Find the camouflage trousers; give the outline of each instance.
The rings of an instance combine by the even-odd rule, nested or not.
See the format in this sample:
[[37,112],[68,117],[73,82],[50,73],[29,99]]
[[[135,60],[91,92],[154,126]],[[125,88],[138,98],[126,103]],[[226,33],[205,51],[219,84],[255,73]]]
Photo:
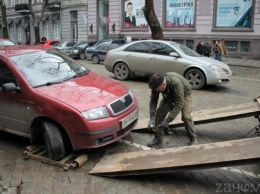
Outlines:
[[[181,109],[182,119],[183,123],[184,121],[185,128],[187,135],[190,140],[191,141],[197,139],[194,127],[194,123],[192,117],[191,118],[192,104],[192,100],[191,95],[187,95],[184,99],[184,106],[182,110]],[[164,129],[162,128],[157,129],[157,126],[165,119],[168,114],[172,109],[174,105],[170,102],[166,102],[168,101],[164,99],[162,99],[157,110],[156,109],[155,124],[156,129],[155,136],[155,137],[162,139],[164,135]]]

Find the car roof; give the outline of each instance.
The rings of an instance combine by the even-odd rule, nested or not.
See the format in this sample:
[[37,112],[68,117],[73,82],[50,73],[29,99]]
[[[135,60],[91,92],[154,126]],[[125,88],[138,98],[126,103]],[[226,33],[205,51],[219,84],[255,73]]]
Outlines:
[[0,46],[0,54],[2,54],[8,56],[8,57],[13,56],[25,54],[29,53],[42,51],[45,50],[51,50],[47,48],[42,46],[43,45],[12,45],[10,46]]

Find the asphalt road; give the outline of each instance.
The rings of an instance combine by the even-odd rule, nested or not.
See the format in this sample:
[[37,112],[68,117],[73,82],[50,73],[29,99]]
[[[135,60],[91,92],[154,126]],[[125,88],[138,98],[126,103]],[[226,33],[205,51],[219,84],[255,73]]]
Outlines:
[[[196,171],[185,171],[174,173],[157,174],[115,178],[109,178],[90,175],[88,173],[104,155],[116,153],[121,153],[142,150],[153,137],[153,134],[139,133],[133,132],[126,136],[123,140],[106,147],[95,150],[85,150],[81,152],[89,155],[89,160],[81,168],[65,172],[61,168],[52,166],[32,160],[27,160],[22,158],[22,150],[31,143],[26,139],[1,132],[0,133],[0,193],[22,193],[20,194],[37,193],[69,193],[77,194],[86,193],[107,193],[111,194],[122,193],[141,193],[145,194],[170,193],[178,193],[182,194],[187,193],[260,193],[260,164],[207,169]],[[260,68],[251,68],[232,65],[233,79],[229,84],[216,86],[209,86],[202,90],[193,90],[193,111],[211,109],[250,102],[256,97],[260,95]],[[240,139],[244,138],[248,132],[259,124],[258,120],[252,117],[248,118],[238,119],[195,126],[198,137],[199,144]],[[140,119],[145,119],[149,117],[148,105],[150,91],[147,86],[147,78],[134,78],[123,82],[129,86],[137,96],[140,109]],[[187,146],[188,142],[184,128],[180,127],[175,129],[173,135],[165,136],[162,146],[155,149],[173,147]],[[114,75],[106,71],[103,65],[95,65],[84,60],[78,61],[91,70],[114,79]],[[246,137],[255,137],[254,131]]]

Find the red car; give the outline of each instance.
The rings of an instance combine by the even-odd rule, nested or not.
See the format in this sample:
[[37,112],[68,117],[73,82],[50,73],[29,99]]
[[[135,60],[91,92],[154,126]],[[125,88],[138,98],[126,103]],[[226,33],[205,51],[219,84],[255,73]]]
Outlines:
[[50,158],[57,160],[64,158],[67,149],[79,150],[83,149],[96,148],[107,145],[120,139],[130,132],[135,126],[137,122],[139,109],[136,97],[127,86],[113,79],[102,76],[87,69],[71,58],[54,49],[27,45],[23,46],[8,46],[0,48],[0,130],[25,137],[30,138],[32,143],[41,144],[45,144]]
[[48,47],[50,47],[55,44],[61,41],[57,40],[45,40],[47,41],[42,41],[37,44],[38,45],[42,45]]

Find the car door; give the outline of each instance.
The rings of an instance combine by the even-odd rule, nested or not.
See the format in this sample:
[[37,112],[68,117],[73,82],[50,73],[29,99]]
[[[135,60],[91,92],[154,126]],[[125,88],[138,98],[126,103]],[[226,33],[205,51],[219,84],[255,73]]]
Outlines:
[[107,51],[110,50],[110,45],[109,44],[105,44],[105,43],[101,45],[99,50],[97,51],[100,59],[102,61],[104,61]]
[[183,68],[183,64],[181,61],[181,59],[176,57],[170,56],[170,53],[176,52],[174,48],[164,43],[158,42],[152,42],[151,47],[151,54],[149,58],[149,73],[152,74],[156,72],[162,73],[171,72],[176,72],[180,74],[182,74]]
[[133,44],[128,47],[125,49],[124,50],[124,55],[119,57],[122,57],[123,59],[127,64],[131,71],[135,73],[136,74],[142,75],[146,75],[148,72],[148,65],[149,59],[150,53],[149,55],[150,42],[139,42],[134,44]]
[[12,133],[18,134],[23,136],[27,136],[28,133],[26,119],[26,115],[24,102],[23,95],[22,93],[12,92],[3,92],[2,89],[2,85],[6,83],[14,83],[18,86],[16,79],[11,71],[8,67],[4,62],[0,60],[0,114],[0,126],[1,130],[6,130]]

